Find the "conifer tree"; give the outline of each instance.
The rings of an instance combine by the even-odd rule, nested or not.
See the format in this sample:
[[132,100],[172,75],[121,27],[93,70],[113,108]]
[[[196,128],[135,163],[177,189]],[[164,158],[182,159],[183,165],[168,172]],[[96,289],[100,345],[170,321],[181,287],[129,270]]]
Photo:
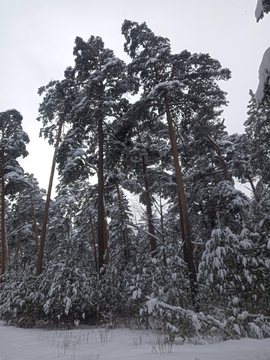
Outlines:
[[52,81],[46,86],[39,88],[38,93],[44,96],[43,100],[39,107],[39,116],[37,120],[42,122],[42,127],[40,131],[40,136],[43,136],[48,139],[50,145],[54,144],[55,148],[52,163],[45,207],[43,221],[37,265],[37,274],[40,275],[42,271],[42,266],[46,234],[52,188],[55,169],[57,152],[61,139],[63,125],[70,110],[73,99],[73,93],[74,89],[72,68],[68,68],[65,72],[65,79],[62,81]]
[[22,128],[22,115],[17,110],[13,109],[0,113],[0,138],[1,160],[1,273],[3,275],[7,261],[7,243],[5,227],[5,200],[6,196],[14,194],[19,191],[23,181],[23,170],[17,159],[22,156],[23,157],[27,156],[26,144],[29,142],[29,138]]
[[[125,73],[125,63],[114,56],[112,51],[105,48],[102,39],[98,37],[91,36],[87,43],[77,36],[75,42],[74,55],[76,56],[75,61],[74,73],[76,85],[78,90],[69,119],[71,126],[69,137],[74,135],[72,148],[66,141],[62,148],[63,150],[66,145],[71,152],[74,148],[73,156],[69,155],[69,159],[73,157],[73,164],[79,165],[82,172],[90,173],[90,169],[96,168],[98,177],[98,240],[99,262],[99,270],[101,271],[106,260],[106,255],[108,234],[107,233],[104,202],[105,198],[104,193],[104,155],[106,130],[114,119],[121,116],[120,114],[125,110],[127,102],[123,95],[133,87],[132,83]],[[59,160],[62,164],[59,169],[67,169],[68,164],[72,166],[67,157],[59,157]],[[84,148],[87,163],[82,160],[82,153],[75,150]],[[76,175],[80,176],[81,172],[76,170]]]
[[24,182],[20,189],[20,192],[16,193],[12,198],[10,213],[8,224],[8,235],[10,244],[8,248],[12,248],[14,260],[19,263],[19,254],[20,252],[22,265],[24,269],[27,264],[32,265],[36,259],[39,249],[39,238],[41,231],[42,222],[44,207],[44,202],[43,197],[45,194],[45,189],[40,189],[37,181],[32,174],[24,173],[23,178]]
[[184,257],[187,262],[190,276],[191,291],[194,306],[196,302],[196,272],[193,259],[192,236],[184,187],[182,172],[179,161],[174,127],[173,122],[183,118],[192,119],[197,115],[208,111],[214,113],[215,108],[225,104],[225,99],[216,82],[217,80],[228,79],[230,72],[226,69],[222,69],[218,61],[211,59],[209,55],[199,54],[191,55],[187,50],[175,55],[171,54],[170,44],[168,39],[157,36],[149,29],[145,23],[140,24],[126,20],[122,26],[122,32],[126,40],[124,47],[125,51],[131,56],[132,62],[129,66],[129,71],[139,76],[143,89],[142,98],[144,106],[151,107],[158,113],[163,111],[168,125],[177,183],[182,235],[184,246]]
[[128,141],[128,145],[124,150],[124,159],[122,168],[126,175],[123,183],[124,187],[132,193],[139,194],[140,198],[140,202],[146,206],[146,213],[148,228],[150,247],[152,255],[154,255],[157,247],[155,236],[155,230],[153,210],[154,195],[157,191],[156,180],[160,177],[161,169],[160,164],[165,162],[167,166],[168,154],[170,151],[168,140],[166,125],[160,120],[161,116],[156,114],[155,112],[151,112],[149,108],[143,106],[143,102],[138,102],[133,106],[131,106],[126,116],[129,124],[129,129],[126,135],[125,141]]

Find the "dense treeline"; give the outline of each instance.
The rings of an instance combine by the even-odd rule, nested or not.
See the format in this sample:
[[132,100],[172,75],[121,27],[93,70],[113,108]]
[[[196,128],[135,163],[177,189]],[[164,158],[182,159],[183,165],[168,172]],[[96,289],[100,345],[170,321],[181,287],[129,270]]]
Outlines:
[[[186,337],[197,334],[227,338],[245,336],[269,336],[270,267],[270,149],[270,100],[267,94],[259,105],[252,92],[244,134],[227,134],[221,109],[227,104],[226,95],[219,87],[220,81],[230,79],[230,72],[208,54],[192,54],[185,50],[178,54],[172,54],[169,40],[154,34],[146,25],[126,20],[121,28],[125,39],[124,49],[131,59],[128,65],[116,57],[112,50],[105,48],[101,38],[92,36],[87,42],[77,36],[74,49],[75,65],[66,69],[62,81],[52,81],[38,90],[42,98],[39,110],[40,134],[56,147],[47,197],[33,176],[24,172],[17,159],[28,154],[25,145],[29,140],[21,127],[22,117],[15,109],[0,113],[1,185],[1,256],[0,317],[8,323],[23,326],[39,325],[43,322],[55,325],[77,321],[91,323],[119,317],[136,318],[140,324],[150,321],[150,325]],[[50,196],[55,164],[59,174],[56,198],[51,200]],[[248,197],[234,186],[236,180],[250,187],[252,194]],[[141,212],[132,209],[130,199],[135,195],[139,198]]]

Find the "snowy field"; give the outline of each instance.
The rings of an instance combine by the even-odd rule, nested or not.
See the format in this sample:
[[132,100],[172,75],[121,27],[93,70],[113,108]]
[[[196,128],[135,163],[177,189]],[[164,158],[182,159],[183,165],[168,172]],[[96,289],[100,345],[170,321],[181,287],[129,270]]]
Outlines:
[[171,347],[164,343],[162,336],[158,336],[148,331],[143,331],[123,329],[116,329],[110,330],[102,328],[98,329],[91,328],[87,329],[77,329],[64,331],[28,329],[21,329],[13,327],[9,327],[0,322],[0,360],[50,360],[54,359],[73,360],[118,360],[122,359],[143,360],[163,359],[180,360],[270,360],[270,339],[260,340],[250,339],[246,339],[210,344],[199,345],[189,344],[182,344],[179,340]]

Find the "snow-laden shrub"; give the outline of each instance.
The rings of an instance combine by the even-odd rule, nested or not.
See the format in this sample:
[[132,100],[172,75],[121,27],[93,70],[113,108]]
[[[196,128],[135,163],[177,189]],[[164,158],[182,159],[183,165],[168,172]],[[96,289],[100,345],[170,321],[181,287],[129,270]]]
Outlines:
[[256,245],[252,240],[252,235],[247,230],[243,230],[240,235],[234,235],[229,228],[217,229],[212,232],[211,238],[206,244],[206,248],[202,255],[201,261],[199,265],[198,281],[204,289],[201,293],[201,300],[204,305],[213,304],[224,309],[229,308],[234,314],[242,310],[251,310],[253,307],[257,309],[265,307],[257,302],[260,300],[268,302],[264,295],[265,295],[266,280],[263,274],[259,275],[258,271],[262,271],[267,269],[265,261],[260,255],[254,256],[256,251],[255,247]]
[[11,267],[7,267],[4,276],[2,276],[3,281],[0,285],[0,318],[8,324],[23,327],[33,327],[39,319],[44,317],[44,314],[41,301],[42,297],[39,291],[39,287],[40,281],[29,271],[23,271],[20,267],[18,270]]
[[43,298],[43,310],[48,320],[53,323],[73,323],[77,320],[82,321],[86,319],[90,322],[93,318],[96,306],[96,276],[92,276],[88,271],[80,266],[80,260],[72,255],[68,255],[64,258],[60,255],[48,264],[48,265],[41,276],[43,281],[40,281],[39,290]]
[[[185,277],[184,264],[178,261],[178,269],[172,265],[171,261],[167,261],[167,267],[160,266],[158,257],[152,260],[157,268],[152,267],[152,274],[148,289],[148,296],[140,295],[144,300],[147,298],[140,312],[142,319],[147,317],[151,319],[151,326],[155,329],[161,330],[170,335],[173,329],[174,336],[180,336],[185,339],[196,338],[211,341],[214,337],[221,340],[230,339],[236,339],[247,336],[261,338],[270,336],[270,316],[267,304],[269,300],[267,275],[269,270],[264,257],[259,254],[256,247],[258,243],[250,232],[245,229],[237,236],[228,228],[213,230],[210,240],[206,244],[199,267],[198,280],[198,291],[200,312],[196,313],[192,307],[185,304],[188,297],[188,286],[182,287]],[[135,295],[139,294],[137,286],[133,291]],[[156,276],[160,270],[161,277]],[[175,297],[169,296],[174,292]],[[185,295],[181,290],[185,289]],[[182,267],[182,271],[178,270]]]
[[205,340],[210,341],[214,339],[224,340],[233,339],[238,339],[242,337],[251,337],[261,339],[270,336],[270,317],[257,314],[251,314],[246,311],[235,316],[226,317],[224,312],[220,308],[219,316],[215,316],[201,312],[197,313],[192,310],[188,310],[178,306],[172,306],[155,298],[149,297],[141,311],[142,316],[145,314],[151,315],[152,328],[167,333],[171,340],[174,337],[181,337],[185,340],[191,340],[196,342]]
[[90,323],[95,318],[96,302],[96,285],[97,281],[96,277],[91,275],[88,271],[80,266],[80,260],[73,254],[67,254],[64,256],[59,254],[53,260],[49,261],[40,276],[35,276],[29,271],[17,270],[11,267],[6,269],[2,284],[0,284],[0,316],[6,323],[16,325],[22,327],[31,327],[46,323],[53,326],[57,326],[63,324],[72,324],[80,322],[85,322]]

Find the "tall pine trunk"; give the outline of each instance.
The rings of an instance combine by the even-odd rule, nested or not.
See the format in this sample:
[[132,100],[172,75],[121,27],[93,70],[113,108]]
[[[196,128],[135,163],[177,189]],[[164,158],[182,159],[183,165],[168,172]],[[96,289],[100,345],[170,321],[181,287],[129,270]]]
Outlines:
[[105,262],[106,241],[105,238],[105,226],[104,222],[105,220],[104,197],[104,187],[103,164],[103,151],[104,141],[103,126],[102,128],[103,122],[103,117],[101,113],[98,124],[99,142],[99,148],[98,171],[98,240],[99,262],[99,272],[100,272]]
[[63,124],[62,120],[59,125],[58,133],[56,142],[55,147],[50,176],[48,189],[45,207],[43,219],[42,229],[40,241],[40,245],[38,257],[37,268],[37,275],[40,275],[42,271],[42,266],[44,251],[45,240],[46,234],[46,230],[48,218],[49,210],[53,181],[55,169],[57,150],[60,142],[61,134]]
[[1,274],[3,274],[5,269],[6,261],[6,243],[5,224],[5,193],[4,174],[4,149],[2,149],[1,162],[1,168],[2,166],[1,173]]
[[187,263],[188,268],[189,272],[191,292],[193,304],[197,311],[198,309],[198,304],[196,300],[197,290],[197,278],[196,271],[194,263],[191,230],[188,213],[185,194],[183,181],[181,169],[178,156],[176,141],[173,127],[173,123],[171,115],[168,100],[165,96],[166,114],[168,124],[170,137],[175,170],[177,182],[178,190],[179,203],[181,226],[182,236],[184,245],[183,248],[184,254],[184,258]]

